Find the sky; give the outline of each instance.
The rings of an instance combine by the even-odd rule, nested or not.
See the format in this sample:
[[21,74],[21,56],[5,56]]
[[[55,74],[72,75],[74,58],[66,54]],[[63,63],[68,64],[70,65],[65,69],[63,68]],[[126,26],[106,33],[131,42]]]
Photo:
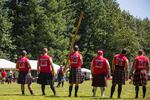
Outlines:
[[148,18],[150,19],[150,0],[117,0],[117,2],[118,2],[121,9],[122,10],[126,10],[127,11],[132,15],[138,18],[139,18],[143,19],[147,17]]

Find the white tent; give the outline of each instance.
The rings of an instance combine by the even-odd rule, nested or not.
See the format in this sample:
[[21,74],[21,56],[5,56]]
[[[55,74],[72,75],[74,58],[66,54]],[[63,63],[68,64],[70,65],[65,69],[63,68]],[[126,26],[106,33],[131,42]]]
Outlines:
[[[10,61],[5,59],[0,59],[0,69],[16,69],[16,63]],[[37,70],[37,60],[29,60],[30,66],[31,64],[31,69],[33,70]],[[54,69],[55,70],[57,71],[60,67],[59,65],[53,63]]]
[[0,59],[0,69],[15,69],[16,68],[16,64],[15,63],[8,60],[2,59]]
[[87,72],[91,73],[91,70],[84,68],[82,68],[81,71],[83,72]]
[[91,70],[85,68],[81,68],[82,73],[86,74],[85,75],[85,79],[88,80],[92,78]]

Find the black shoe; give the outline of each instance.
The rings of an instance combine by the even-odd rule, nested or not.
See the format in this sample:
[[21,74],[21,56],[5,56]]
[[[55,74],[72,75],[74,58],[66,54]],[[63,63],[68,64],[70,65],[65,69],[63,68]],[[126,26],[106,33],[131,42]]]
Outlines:
[[43,96],[47,94],[43,93],[42,96],[43,94]]
[[25,93],[26,92],[22,91],[22,95],[25,95]]
[[36,94],[33,93],[30,95],[34,96]]
[[120,99],[122,97],[117,97]]
[[78,97],[78,95],[76,93],[74,97]]
[[136,97],[135,95],[135,99],[138,99],[137,95]]
[[71,94],[69,94],[68,97],[71,97]]

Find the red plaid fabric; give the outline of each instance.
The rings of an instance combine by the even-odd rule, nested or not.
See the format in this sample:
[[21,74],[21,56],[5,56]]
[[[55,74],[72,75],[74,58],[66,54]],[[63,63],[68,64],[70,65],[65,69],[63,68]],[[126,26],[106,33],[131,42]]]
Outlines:
[[78,84],[83,82],[83,77],[81,72],[81,68],[72,68],[70,71],[69,83],[75,84],[78,83]]
[[147,84],[147,77],[148,79],[147,75],[148,76],[146,72],[146,70],[136,70],[133,77],[133,84],[136,86],[142,86]]

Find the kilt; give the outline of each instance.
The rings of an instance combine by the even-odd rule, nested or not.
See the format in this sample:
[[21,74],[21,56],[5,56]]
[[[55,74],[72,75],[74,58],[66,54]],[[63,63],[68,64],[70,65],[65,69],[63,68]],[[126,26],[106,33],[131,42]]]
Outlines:
[[112,84],[119,84],[120,85],[125,84],[125,73],[124,68],[117,68],[116,70],[115,68],[112,79]]
[[48,85],[53,83],[53,78],[52,73],[46,73],[40,72],[38,76],[37,83],[40,84],[44,85]]
[[148,77],[146,70],[137,70],[134,72],[133,79],[133,85],[138,86],[140,86],[147,85],[147,81]]
[[84,79],[83,78],[82,71],[81,73],[81,68],[71,68],[70,72],[69,81],[70,84],[78,84],[82,83]]
[[104,74],[93,74],[92,82],[92,86],[97,87],[106,87],[107,85],[107,83],[106,74],[102,73]]
[[20,84],[26,84],[26,77],[28,73],[29,72],[24,72],[20,71],[18,77],[17,83]]

